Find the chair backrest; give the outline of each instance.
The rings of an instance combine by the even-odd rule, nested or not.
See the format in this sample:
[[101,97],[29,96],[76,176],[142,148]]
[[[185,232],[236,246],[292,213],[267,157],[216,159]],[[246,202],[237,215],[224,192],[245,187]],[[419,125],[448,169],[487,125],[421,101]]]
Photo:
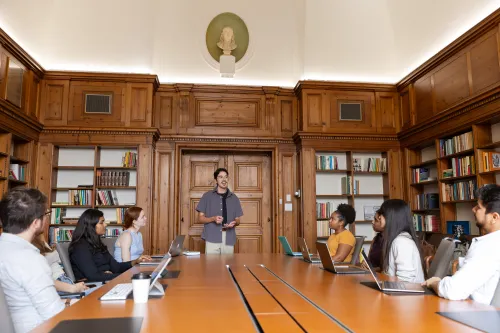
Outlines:
[[355,236],[356,240],[356,241],[352,257],[351,262],[351,264],[355,265],[356,264],[359,262],[359,258],[360,254],[365,238],[365,236]]
[[443,278],[448,275],[449,267],[451,261],[452,261],[455,248],[458,241],[450,238],[445,238],[441,240],[431,264],[427,273],[429,277],[436,277]]
[[5,333],[15,333],[14,327],[8,306],[2,286],[0,284],[0,323],[2,323],[2,332]]
[[69,254],[69,248],[70,242],[63,242],[59,243],[56,243],[56,249],[59,255],[65,272],[72,281],[75,282],[75,276],[72,267]]
[[497,308],[500,308],[500,279],[499,281],[494,294],[492,300],[490,304],[493,306]]
[[109,252],[113,257],[114,255],[114,250],[116,241],[118,237],[106,237],[101,239],[103,243],[107,246]]

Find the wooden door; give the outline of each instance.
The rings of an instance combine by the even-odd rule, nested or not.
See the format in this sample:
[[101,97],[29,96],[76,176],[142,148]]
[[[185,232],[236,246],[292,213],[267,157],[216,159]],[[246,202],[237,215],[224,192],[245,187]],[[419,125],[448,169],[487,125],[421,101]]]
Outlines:
[[195,209],[201,197],[205,192],[213,189],[216,183],[213,177],[214,171],[220,167],[225,167],[229,173],[229,189],[235,193],[240,200],[244,214],[241,220],[241,224],[236,228],[237,238],[235,246],[235,253],[270,253],[272,249],[272,209],[271,190],[272,186],[271,175],[271,159],[270,154],[257,153],[253,154],[225,154],[214,152],[207,153],[193,152],[187,152],[182,155],[181,166],[181,209],[180,232],[186,235],[188,240],[186,245],[191,250],[205,252],[205,244],[201,237],[203,224],[198,223],[197,218],[198,214]]

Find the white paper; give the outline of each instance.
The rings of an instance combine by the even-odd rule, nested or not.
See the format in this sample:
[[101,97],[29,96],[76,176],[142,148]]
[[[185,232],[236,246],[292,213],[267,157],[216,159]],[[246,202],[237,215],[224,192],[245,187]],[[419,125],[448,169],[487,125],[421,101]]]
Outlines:
[[293,207],[292,203],[285,203],[285,211],[292,211],[292,207]]
[[289,202],[291,201],[291,194],[286,194],[286,201]]
[[281,206],[282,202],[282,199],[280,197],[279,199],[279,203]]

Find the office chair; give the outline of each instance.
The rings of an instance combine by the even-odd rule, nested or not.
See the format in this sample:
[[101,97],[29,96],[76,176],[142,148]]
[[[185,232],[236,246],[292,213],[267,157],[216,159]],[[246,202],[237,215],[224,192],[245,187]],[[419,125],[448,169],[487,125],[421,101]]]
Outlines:
[[495,307],[498,308],[500,308],[500,279],[499,282],[496,288],[494,295],[490,304]]
[[56,249],[61,259],[63,266],[64,271],[73,282],[77,282],[75,280],[74,272],[73,272],[70,260],[69,253],[68,249],[69,249],[70,242],[64,242],[60,243],[56,243]]
[[106,238],[101,238],[102,242],[107,246],[109,252],[113,257],[114,255],[114,250],[116,241],[118,237],[104,237]]
[[453,256],[456,245],[460,241],[450,238],[445,238],[441,240],[441,241],[434,256],[430,256],[425,258],[426,269],[428,277],[436,277],[443,278],[448,275],[450,262],[453,260]]
[[9,310],[3,289],[0,284],[0,323],[2,323],[2,332],[5,333],[15,333],[14,327]]
[[364,236],[355,236],[356,240],[356,241],[352,257],[350,264],[355,265],[358,263],[359,263],[359,258],[364,241],[366,237]]

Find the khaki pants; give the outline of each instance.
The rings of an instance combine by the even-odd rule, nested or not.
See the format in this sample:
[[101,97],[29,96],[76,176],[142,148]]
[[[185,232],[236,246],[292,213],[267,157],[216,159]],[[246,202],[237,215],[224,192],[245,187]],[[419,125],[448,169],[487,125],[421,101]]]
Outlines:
[[206,246],[205,253],[208,254],[233,254],[234,252],[234,246],[230,246],[226,245],[226,232],[222,230],[222,242],[220,243],[213,243],[206,241]]

